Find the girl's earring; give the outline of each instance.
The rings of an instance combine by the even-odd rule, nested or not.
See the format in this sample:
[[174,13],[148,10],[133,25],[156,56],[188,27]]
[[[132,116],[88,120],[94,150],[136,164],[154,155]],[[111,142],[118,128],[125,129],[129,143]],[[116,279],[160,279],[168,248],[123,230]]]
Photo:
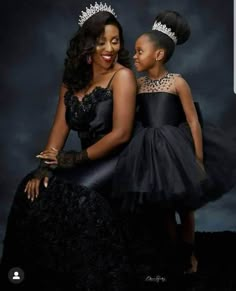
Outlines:
[[87,57],[87,63],[90,64],[92,63],[92,58],[89,54]]

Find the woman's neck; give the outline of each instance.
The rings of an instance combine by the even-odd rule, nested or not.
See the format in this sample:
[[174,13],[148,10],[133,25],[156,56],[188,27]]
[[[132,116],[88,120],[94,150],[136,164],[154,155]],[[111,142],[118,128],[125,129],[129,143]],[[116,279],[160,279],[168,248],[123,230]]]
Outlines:
[[104,76],[110,73],[114,70],[114,67],[112,66],[109,68],[103,68],[94,64],[93,69],[92,82],[95,83],[99,80],[103,78],[103,76]]

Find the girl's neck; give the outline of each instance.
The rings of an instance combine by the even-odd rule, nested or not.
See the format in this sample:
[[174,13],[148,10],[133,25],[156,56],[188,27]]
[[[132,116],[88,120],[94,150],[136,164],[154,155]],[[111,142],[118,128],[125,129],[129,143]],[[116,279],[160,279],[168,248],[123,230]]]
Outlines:
[[161,67],[156,67],[149,70],[147,72],[148,77],[153,80],[157,80],[161,78],[167,74],[168,73],[167,69],[163,66],[159,66]]

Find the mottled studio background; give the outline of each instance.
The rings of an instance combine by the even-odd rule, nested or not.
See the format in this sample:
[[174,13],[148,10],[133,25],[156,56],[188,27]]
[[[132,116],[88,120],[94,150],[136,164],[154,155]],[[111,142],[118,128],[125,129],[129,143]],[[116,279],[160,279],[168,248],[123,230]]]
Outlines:
[[[80,10],[90,3],[90,1],[60,0],[30,0],[12,1],[1,2],[0,31],[1,68],[0,73],[0,99],[1,103],[0,122],[1,145],[0,156],[0,244],[4,235],[7,217],[16,187],[23,176],[37,165],[36,154],[44,148],[53,118],[57,99],[57,94],[61,79],[65,53],[69,40],[77,29],[77,19]],[[236,136],[236,97],[233,91],[233,0],[222,1],[218,0],[130,0],[108,1],[115,9],[120,21],[123,26],[127,46],[133,54],[134,40],[140,33],[150,29],[154,17],[162,9],[175,9],[187,17],[192,29],[192,35],[190,40],[182,46],[177,47],[175,54],[169,65],[169,71],[181,73],[190,83],[195,100],[199,101],[205,118],[221,127],[230,134]],[[196,228],[200,231],[214,231],[231,230],[236,231],[236,189],[218,201],[210,204],[196,212]],[[66,148],[79,148],[79,143],[76,134],[71,134]]]

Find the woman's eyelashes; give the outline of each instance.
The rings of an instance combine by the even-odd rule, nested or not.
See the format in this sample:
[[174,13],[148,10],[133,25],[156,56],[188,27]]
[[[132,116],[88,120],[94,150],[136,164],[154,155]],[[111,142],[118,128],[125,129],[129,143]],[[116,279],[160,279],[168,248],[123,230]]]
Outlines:
[[117,37],[116,37],[112,39],[111,43],[114,44],[119,44],[120,43],[120,39]]
[[119,38],[115,38],[110,41],[102,40],[98,40],[97,45],[102,46],[106,44],[106,42],[109,42],[114,45],[118,45],[120,42]]

